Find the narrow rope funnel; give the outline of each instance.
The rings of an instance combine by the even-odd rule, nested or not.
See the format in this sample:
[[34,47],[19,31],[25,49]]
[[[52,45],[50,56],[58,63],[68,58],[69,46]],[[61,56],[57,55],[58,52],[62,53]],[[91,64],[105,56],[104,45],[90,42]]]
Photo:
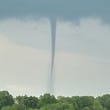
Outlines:
[[48,92],[52,94],[54,93],[54,79],[55,81],[54,69],[55,55],[55,50],[56,36],[56,20],[57,19],[53,18],[50,20],[51,30],[51,63],[50,70],[49,83],[49,91]]

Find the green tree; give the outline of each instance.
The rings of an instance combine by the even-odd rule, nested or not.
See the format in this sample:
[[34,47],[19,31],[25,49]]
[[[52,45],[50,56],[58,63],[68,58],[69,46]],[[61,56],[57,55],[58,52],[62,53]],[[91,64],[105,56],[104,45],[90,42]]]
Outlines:
[[78,102],[79,108],[80,110],[86,107],[90,108],[91,109],[94,103],[94,97],[90,96],[81,96]]
[[96,99],[95,100],[93,106],[93,110],[106,110],[105,107],[104,109],[100,102]]
[[85,107],[81,110],[93,110],[88,107]]
[[10,95],[8,91],[0,91],[0,109],[3,107],[8,106],[12,106],[10,105],[14,104],[14,100],[12,96],[13,95]]
[[26,110],[26,107],[23,105],[18,104],[14,104],[11,108],[10,110]]
[[107,108],[105,109],[110,110],[110,95],[108,94],[106,94],[100,97],[97,97],[97,99],[101,104],[103,107],[103,108]]
[[60,103],[54,103],[56,104],[47,105],[42,107],[41,110],[75,110],[72,104]]
[[31,96],[29,97],[25,95],[26,96],[20,96],[16,97],[16,100],[18,104],[21,104],[26,106],[26,108],[34,108],[32,109],[37,108],[39,108],[39,101],[37,97]]
[[53,104],[57,102],[57,101],[54,95],[51,95],[47,93],[45,94],[42,96],[41,95],[39,101],[40,107],[50,104]]
[[62,103],[66,104],[71,105],[73,106],[75,110],[78,110],[78,106],[76,98],[77,99],[80,97],[74,96],[75,97],[70,97],[58,96],[57,101],[58,103]]
[[1,110],[11,110],[11,106],[4,106],[6,107],[2,107]]

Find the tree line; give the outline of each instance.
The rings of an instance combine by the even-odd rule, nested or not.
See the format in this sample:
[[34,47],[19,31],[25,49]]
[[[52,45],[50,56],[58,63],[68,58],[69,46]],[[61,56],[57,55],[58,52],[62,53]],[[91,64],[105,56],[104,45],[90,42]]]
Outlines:
[[55,97],[55,96],[48,93],[46,93],[38,97],[32,96],[28,96],[26,95],[22,96],[18,96],[14,97],[7,91],[0,91],[0,110],[110,110],[110,94],[106,94],[101,96],[96,97],[90,96],[75,96],[67,97],[61,96]]

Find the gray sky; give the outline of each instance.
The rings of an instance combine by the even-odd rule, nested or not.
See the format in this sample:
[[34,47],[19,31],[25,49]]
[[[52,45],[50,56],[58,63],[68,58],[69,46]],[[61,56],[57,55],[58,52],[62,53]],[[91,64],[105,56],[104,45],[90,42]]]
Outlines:
[[[36,0],[31,1],[27,0],[27,2],[19,0],[12,0],[8,3],[6,0],[1,0],[0,3],[0,50],[0,88],[2,89],[9,90],[12,94],[17,95],[26,93],[30,95],[39,95],[46,92],[47,89],[48,79],[50,68],[50,58],[51,42],[50,21],[51,17],[55,17],[57,20],[57,31],[56,35],[57,39],[56,44],[55,72],[55,95],[99,95],[110,92],[109,87],[110,79],[109,81],[110,71],[110,25],[109,21],[110,13],[109,15],[110,8],[108,5],[109,1],[104,2],[103,0],[99,0],[91,2],[86,0],[83,2],[80,0],[78,2],[70,0],[68,2],[65,0],[62,2],[46,0],[46,1],[41,0],[41,2]],[[39,7],[35,6],[38,5]]]

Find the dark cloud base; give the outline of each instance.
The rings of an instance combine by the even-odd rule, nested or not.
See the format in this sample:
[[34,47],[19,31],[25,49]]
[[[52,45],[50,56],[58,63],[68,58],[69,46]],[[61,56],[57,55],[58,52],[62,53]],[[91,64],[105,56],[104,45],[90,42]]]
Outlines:
[[0,0],[0,17],[1,19],[14,18],[12,17],[19,18],[23,18],[28,16],[37,17],[35,18],[45,17],[49,18],[53,17],[57,19],[61,19],[70,21],[75,20],[77,20],[81,18],[81,17],[85,17],[92,16],[100,17],[105,21],[110,21],[110,16],[109,11],[110,13],[110,8],[109,3],[110,5],[110,0],[105,0],[107,1],[101,0],[67,0],[13,0],[9,1],[5,0]]

